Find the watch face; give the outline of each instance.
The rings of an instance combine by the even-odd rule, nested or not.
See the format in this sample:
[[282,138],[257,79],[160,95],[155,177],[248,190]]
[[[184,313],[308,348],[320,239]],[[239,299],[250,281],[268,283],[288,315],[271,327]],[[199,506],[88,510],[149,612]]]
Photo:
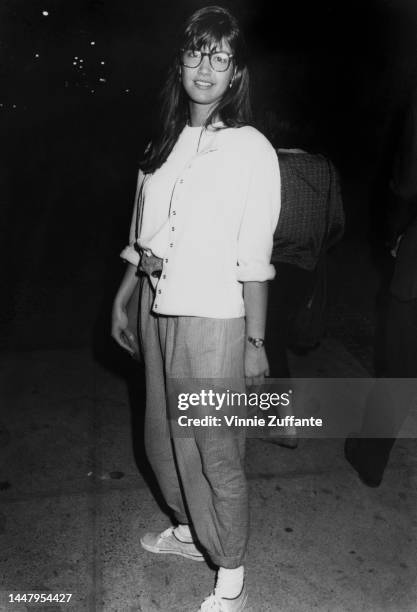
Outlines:
[[249,340],[256,348],[260,348],[264,346],[264,340],[260,338],[249,338]]

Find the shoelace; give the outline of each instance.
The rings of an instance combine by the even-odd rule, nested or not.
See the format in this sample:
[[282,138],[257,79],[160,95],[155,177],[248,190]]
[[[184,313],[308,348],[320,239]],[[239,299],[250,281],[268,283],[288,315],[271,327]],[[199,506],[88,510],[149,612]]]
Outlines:
[[187,542],[189,541],[184,541],[178,538],[175,533],[175,527],[171,526],[164,531],[159,535],[160,539],[163,539],[172,535],[177,541],[182,543],[183,544],[190,544],[194,545],[194,541]]
[[224,612],[224,609],[220,599],[216,595],[214,591],[210,596],[205,599],[200,608],[200,612]]

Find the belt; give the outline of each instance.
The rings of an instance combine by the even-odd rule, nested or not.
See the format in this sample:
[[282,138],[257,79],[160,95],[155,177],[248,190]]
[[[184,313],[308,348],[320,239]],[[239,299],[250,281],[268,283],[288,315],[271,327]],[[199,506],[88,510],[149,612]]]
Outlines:
[[139,271],[148,275],[149,277],[160,278],[162,271],[163,260],[161,258],[157,257],[152,254],[148,254],[144,249],[141,254],[142,255],[140,260],[139,267]]

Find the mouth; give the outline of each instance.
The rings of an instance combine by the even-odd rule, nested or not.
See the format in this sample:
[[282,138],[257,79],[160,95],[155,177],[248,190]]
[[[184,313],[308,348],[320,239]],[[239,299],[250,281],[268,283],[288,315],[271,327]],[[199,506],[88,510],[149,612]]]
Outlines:
[[194,83],[197,88],[204,89],[208,89],[214,85],[212,82],[205,81],[199,80],[195,80]]

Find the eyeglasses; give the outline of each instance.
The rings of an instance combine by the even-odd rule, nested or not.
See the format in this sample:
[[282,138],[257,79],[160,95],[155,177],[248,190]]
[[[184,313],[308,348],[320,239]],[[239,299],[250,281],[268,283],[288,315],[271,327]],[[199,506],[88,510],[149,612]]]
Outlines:
[[210,64],[213,70],[217,72],[223,72],[228,69],[233,58],[233,55],[223,51],[206,53],[198,50],[186,49],[181,52],[181,63],[184,67],[195,68],[201,64],[204,56],[208,56]]

